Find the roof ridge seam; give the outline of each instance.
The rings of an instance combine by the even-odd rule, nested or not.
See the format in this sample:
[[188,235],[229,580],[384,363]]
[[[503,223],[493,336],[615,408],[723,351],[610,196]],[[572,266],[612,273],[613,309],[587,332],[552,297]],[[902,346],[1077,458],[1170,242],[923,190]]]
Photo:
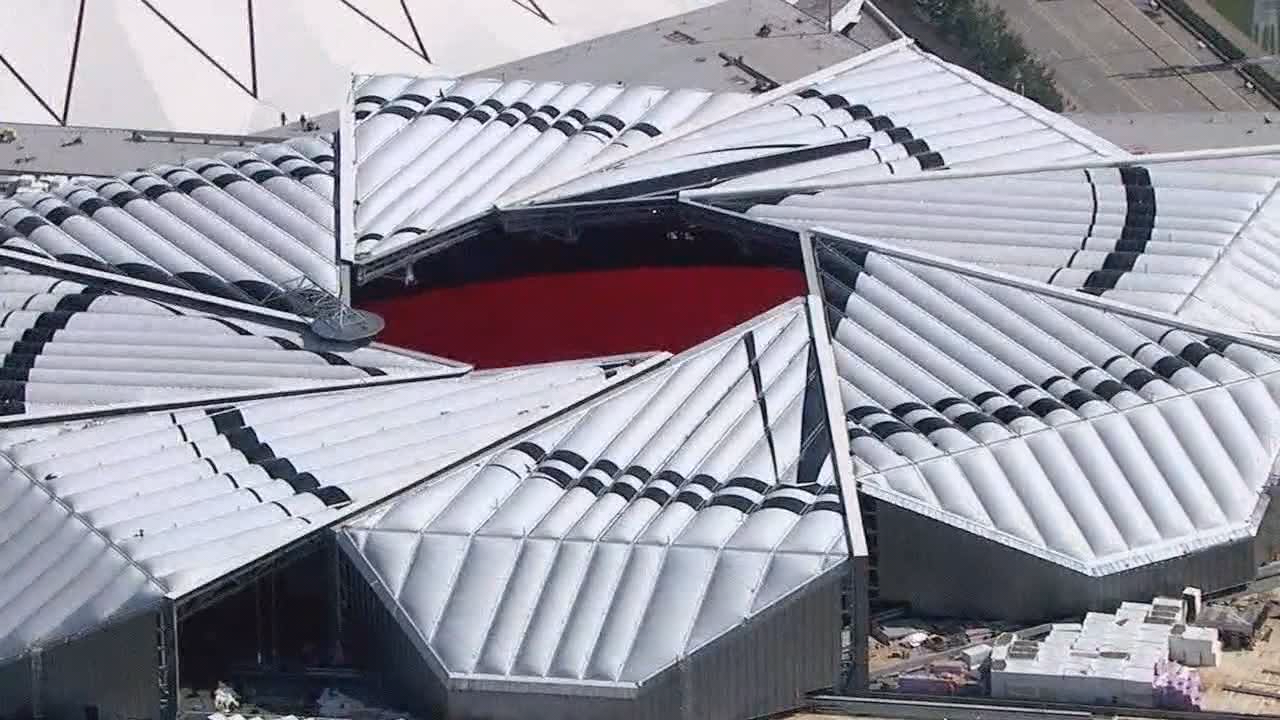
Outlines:
[[1255,206],[1249,216],[1227,243],[1221,247],[1209,268],[1201,274],[1195,285],[1188,291],[1177,307],[1172,310],[1171,314],[1177,315],[1185,308],[1187,304],[1209,277],[1221,264],[1223,259],[1234,247],[1247,230],[1260,218],[1262,211],[1276,196],[1280,189],[1280,181],[1274,181],[1270,190]]
[[32,485],[44,493],[69,516],[81,523],[92,533],[100,538],[110,549],[114,551],[130,565],[136,569],[164,595],[168,595],[170,588],[148,569],[136,560],[104,532],[92,523],[87,518],[41,481],[35,478],[26,467],[14,460],[7,451],[2,451],[0,455],[11,467]]

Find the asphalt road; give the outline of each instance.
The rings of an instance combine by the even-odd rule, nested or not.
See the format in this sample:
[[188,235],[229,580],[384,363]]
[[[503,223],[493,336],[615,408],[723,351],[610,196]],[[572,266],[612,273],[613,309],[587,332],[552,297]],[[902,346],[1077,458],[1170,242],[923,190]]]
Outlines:
[[987,0],[1006,11],[1011,27],[1020,34],[1031,50],[1055,72],[1056,81],[1072,110],[1097,113],[1142,112],[1236,111],[1256,109],[1275,109],[1263,98],[1245,90],[1243,78],[1229,70],[1182,75],[1170,74],[1170,67],[1205,64],[1220,61],[1211,51],[1199,47],[1195,39],[1171,18],[1160,13],[1150,16],[1138,7],[1147,5],[1146,0]]

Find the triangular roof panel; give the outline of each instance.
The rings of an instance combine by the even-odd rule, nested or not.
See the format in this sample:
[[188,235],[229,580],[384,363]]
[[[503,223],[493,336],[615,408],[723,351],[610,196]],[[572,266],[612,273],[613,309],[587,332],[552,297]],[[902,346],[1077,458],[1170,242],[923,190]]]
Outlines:
[[[976,75],[921,50],[907,39],[875,49],[761,96],[737,114],[670,137],[616,164],[562,184],[544,183],[533,199],[538,202],[625,197],[693,188],[785,187],[792,184],[830,183],[959,167],[1004,167],[1077,158],[1125,156],[1122,150],[1057,114]],[[506,202],[528,199],[510,192]]]
[[333,148],[325,140],[310,137],[217,153],[125,174],[117,178],[77,178],[49,190],[22,190],[0,200],[0,246],[17,247],[61,262],[113,272],[248,303],[264,303],[293,311],[284,293],[313,287],[335,296],[342,290],[334,228]]
[[597,85],[578,83],[375,76],[357,79],[353,91],[355,120],[355,225],[358,255],[381,255],[425,235],[488,211],[502,194],[550,178],[571,179],[587,165],[625,154],[702,117],[719,116],[748,103],[745,94],[669,89],[652,86]]
[[3,359],[0,412],[6,422],[145,407],[189,405],[218,398],[250,397],[303,390],[376,384],[415,378],[455,375],[467,371],[467,366],[378,346],[360,348],[325,342],[311,334],[300,320],[277,314],[234,315],[180,305],[181,298],[146,298],[99,284],[91,278],[67,279],[0,266],[0,355]]
[[732,200],[754,218],[799,227],[821,225],[1103,297],[1143,306],[1214,326],[1263,333],[1280,333],[1280,299],[1275,290],[1280,281],[1280,204],[1276,200],[1280,159],[1273,147],[1186,155],[1148,156],[1124,162],[1084,163],[1065,169],[922,178],[917,181],[857,185],[755,200],[748,195]]
[[474,680],[499,690],[544,685],[548,691],[612,695],[632,693],[661,671],[838,568],[850,551],[845,522],[854,528],[854,552],[864,552],[858,513],[846,520],[842,506],[843,477],[849,471],[833,449],[814,331],[816,305],[797,299],[732,330],[607,393],[570,416],[534,428],[480,467],[460,469],[346,525],[342,538],[348,552],[443,679],[461,689]]
[[1280,348],[1072,292],[971,269],[937,258],[821,232],[816,242],[817,280],[827,303],[851,449],[862,492],[1089,575],[1104,575],[1250,536],[1257,528],[1280,441]]
[[0,591],[0,659],[20,654],[33,645],[93,629],[120,614],[141,609],[163,597],[180,599],[230,572],[408,486],[529,425],[554,414],[608,385],[616,370],[590,362],[479,373],[463,378],[217,405],[198,409],[134,415],[89,425],[72,424],[44,432],[21,432],[5,442],[0,477],[0,516],[7,520],[0,535],[0,570],[9,580]]

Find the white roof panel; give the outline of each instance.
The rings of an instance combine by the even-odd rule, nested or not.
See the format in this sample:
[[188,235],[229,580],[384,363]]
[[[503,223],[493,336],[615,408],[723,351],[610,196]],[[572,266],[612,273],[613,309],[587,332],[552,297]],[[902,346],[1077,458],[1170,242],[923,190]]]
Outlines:
[[404,379],[460,374],[467,367],[380,346],[354,348],[323,342],[296,323],[290,324],[266,315],[256,319],[221,315],[109,290],[83,278],[77,281],[0,267],[0,394],[0,413],[7,421],[152,405],[167,405],[304,390],[382,383]]
[[825,226],[1127,303],[1140,305],[1219,327],[1265,333],[1280,332],[1280,210],[1276,197],[1280,157],[1272,152],[1240,153],[1236,157],[1182,158],[1145,157],[1129,165],[1101,164],[1073,169],[1011,174],[979,174],[975,176],[840,187],[812,194],[793,194],[778,201],[753,205],[745,212],[759,219],[796,226]]
[[80,178],[49,192],[22,191],[0,201],[0,241],[7,247],[17,247],[65,262],[110,271],[245,302],[283,303],[282,288],[313,286],[335,295],[340,289],[334,222],[333,148],[321,138],[301,138],[285,144],[272,143],[170,165],[162,165],[116,178]]
[[687,124],[722,115],[746,105],[750,96],[738,93],[714,93],[698,90],[673,90],[652,86],[597,85],[576,83],[378,76],[357,79],[353,91],[355,120],[357,254],[380,254],[431,232],[488,211],[501,195],[524,187],[574,177],[587,166],[629,153]]
[[343,545],[438,671],[452,680],[510,690],[546,682],[587,694],[625,692],[839,566],[848,553],[838,474],[824,402],[808,304],[795,300],[674,359],[565,418],[538,427],[479,467],[461,469],[345,525]]
[[834,239],[817,247],[822,289],[828,305],[850,441],[861,489],[876,497],[1089,574],[1102,575],[1251,535],[1256,529],[1268,479],[1280,448],[1280,357],[1250,341],[1180,324],[1165,315],[1131,312],[1122,306],[1029,283],[973,276],[959,265],[878,246]]
[[[678,135],[598,172],[552,187],[557,179],[542,184],[535,201],[544,202],[579,197],[598,199],[711,186],[727,189],[834,183],[960,167],[1009,167],[1027,163],[1095,157],[1126,156],[1122,150],[1063,117],[970,72],[924,52],[909,41],[897,41],[762,95],[740,112],[700,128],[688,127]],[[510,193],[510,201],[525,199]]]
[[610,373],[594,362],[477,373],[464,378],[282,398],[165,413],[141,414],[5,441],[0,482],[0,659],[22,653],[32,645],[94,628],[118,614],[167,597],[179,598],[233,570],[421,479],[606,387]]

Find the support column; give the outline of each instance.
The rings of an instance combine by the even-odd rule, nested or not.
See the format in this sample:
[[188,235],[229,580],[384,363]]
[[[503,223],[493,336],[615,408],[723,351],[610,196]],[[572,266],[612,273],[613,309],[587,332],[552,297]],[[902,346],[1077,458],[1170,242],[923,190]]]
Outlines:
[[32,716],[34,720],[44,720],[43,695],[43,675],[42,648],[38,647],[32,649],[29,659],[30,665]]
[[178,717],[181,711],[180,705],[179,676],[177,607],[172,603],[167,603],[156,613],[156,674],[161,720],[173,720]]

